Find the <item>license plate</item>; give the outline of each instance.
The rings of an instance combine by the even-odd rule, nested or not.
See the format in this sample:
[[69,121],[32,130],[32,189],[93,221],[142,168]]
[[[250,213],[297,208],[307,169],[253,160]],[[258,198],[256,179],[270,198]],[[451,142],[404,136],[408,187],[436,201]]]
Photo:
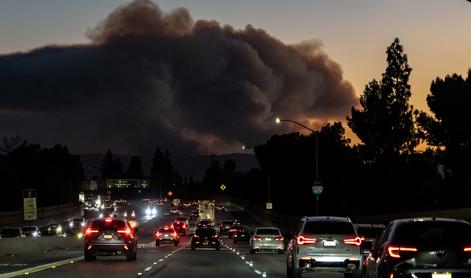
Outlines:
[[450,273],[432,273],[432,278],[452,278],[452,274]]
[[104,235],[104,239],[112,239],[112,235]]
[[245,237],[245,235],[241,235],[241,237]]
[[336,245],[336,241],[331,241],[325,240],[324,242],[324,246],[327,247],[335,247]]
[[272,241],[272,239],[270,238],[266,238],[265,241]]
[[208,245],[208,242],[204,242],[203,245]]

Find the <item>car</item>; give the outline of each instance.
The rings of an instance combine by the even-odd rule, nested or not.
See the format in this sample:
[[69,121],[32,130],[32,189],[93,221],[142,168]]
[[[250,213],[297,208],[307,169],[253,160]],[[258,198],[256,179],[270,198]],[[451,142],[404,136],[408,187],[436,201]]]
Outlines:
[[439,218],[422,218],[420,219],[398,219],[391,222],[375,245],[366,261],[364,277],[370,278],[387,277],[413,277],[452,278],[471,277],[471,225],[467,222],[462,220]]
[[55,236],[62,235],[62,225],[58,224],[51,224],[47,226],[42,228],[41,229],[41,235],[44,236],[44,235],[49,236]]
[[163,243],[171,243],[175,245],[173,246],[178,246],[180,241],[180,238],[178,232],[172,227],[165,226],[165,227],[158,230],[155,234],[155,243],[156,247],[158,247]]
[[185,235],[187,230],[187,226],[185,222],[177,219],[177,220],[174,221],[172,225],[173,229],[180,235]]
[[221,233],[225,233],[229,231],[230,227],[234,225],[234,220],[230,219],[232,220],[223,220],[220,224],[220,231]]
[[241,231],[245,230],[245,227],[241,225],[237,225],[239,224],[235,225],[232,225],[228,231],[228,235],[229,239],[233,239],[232,238],[236,232],[240,230]]
[[197,210],[193,210],[190,215],[189,218],[191,220],[197,220],[199,215]]
[[21,233],[26,237],[40,237],[41,235],[41,234],[40,230],[38,226],[22,226],[21,229]]
[[[255,229],[253,236],[250,238],[249,245],[249,252],[254,255],[258,251],[265,251],[263,250],[275,251],[280,254],[284,254],[285,250],[284,239],[279,229],[275,227],[259,227]],[[236,235],[234,234],[234,240]]]
[[1,230],[0,234],[1,238],[18,238],[25,237],[25,235],[24,235],[19,227],[6,227],[2,229]]
[[212,223],[213,222],[209,219],[202,219],[204,220],[199,220],[197,224],[197,228],[207,227],[211,227]]
[[363,260],[361,249],[362,240],[357,234],[354,226],[349,218],[328,216],[316,216],[314,217],[303,217],[298,225],[298,229],[288,246],[286,262],[287,276],[297,278],[302,277],[303,272],[309,272],[321,270],[326,270],[343,273],[345,277],[355,277],[360,274],[360,270]]
[[137,229],[132,229],[126,219],[108,217],[93,220],[90,225],[86,227],[84,234],[84,261],[91,261],[96,260],[96,256],[107,255],[125,255],[128,262],[137,260],[137,237],[136,235]]
[[170,215],[180,215],[180,210],[177,208],[173,208],[169,210]]
[[182,222],[184,222],[188,227],[189,223],[189,220],[185,217],[179,217],[175,220]]
[[240,242],[250,242],[250,239],[253,234],[253,233],[246,229],[242,230],[238,230],[233,236],[233,243],[236,244]]
[[220,250],[220,242],[218,236],[215,229],[207,226],[204,227],[198,228],[197,228],[191,239],[191,250],[195,250],[197,248],[215,248],[216,252]]

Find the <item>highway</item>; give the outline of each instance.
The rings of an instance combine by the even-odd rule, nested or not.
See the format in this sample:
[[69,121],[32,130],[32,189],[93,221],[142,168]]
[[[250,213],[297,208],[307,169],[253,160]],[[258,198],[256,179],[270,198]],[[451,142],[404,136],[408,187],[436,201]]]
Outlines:
[[[82,254],[81,249],[64,251],[61,256],[56,257],[58,253],[43,254],[43,259],[35,265],[62,260],[63,265],[58,265],[53,268],[50,264],[36,272],[29,273],[28,277],[73,277],[96,278],[109,277],[117,278],[124,277],[219,277],[229,278],[236,277],[286,277],[286,267],[285,262],[286,256],[274,253],[265,253],[249,254],[249,248],[247,243],[234,244],[224,235],[221,239],[223,244],[220,251],[209,249],[198,249],[192,251],[189,247],[189,235],[181,237],[180,245],[176,247],[172,244],[162,245],[156,248],[153,239],[153,234],[157,228],[169,223],[176,217],[159,215],[138,226],[139,247],[137,261],[128,263],[124,257],[99,257],[93,262],[86,262],[81,258]],[[245,213],[238,211],[231,214],[230,207],[228,212],[217,214],[218,222],[224,219],[232,219],[235,215],[245,226],[254,227],[261,225]],[[309,273],[302,276],[309,277],[330,278],[343,277],[343,274],[321,273]]]

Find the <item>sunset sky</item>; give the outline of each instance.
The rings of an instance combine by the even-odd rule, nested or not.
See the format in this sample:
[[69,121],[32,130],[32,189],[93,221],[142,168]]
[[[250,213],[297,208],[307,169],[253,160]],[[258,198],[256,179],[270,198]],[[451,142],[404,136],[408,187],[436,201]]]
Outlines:
[[[385,50],[395,37],[399,37],[409,57],[409,63],[413,69],[411,77],[412,93],[412,105],[422,110],[427,110],[426,99],[431,81],[437,77],[443,77],[447,74],[454,73],[465,74],[471,64],[471,3],[464,0],[297,0],[290,1],[274,0],[241,0],[237,1],[215,0],[162,0],[155,1],[165,13],[179,7],[187,8],[194,20],[203,19],[213,19],[223,24],[228,24],[238,28],[244,28],[248,24],[265,30],[274,37],[288,44],[301,42],[307,40],[321,40],[324,50],[332,60],[341,65],[345,79],[351,82],[357,96],[361,94],[365,85],[374,78],[379,78],[385,67]],[[26,51],[46,45],[64,45],[89,43],[84,33],[89,29],[94,27],[118,6],[130,2],[122,0],[28,0],[0,0],[0,55],[21,51]]]

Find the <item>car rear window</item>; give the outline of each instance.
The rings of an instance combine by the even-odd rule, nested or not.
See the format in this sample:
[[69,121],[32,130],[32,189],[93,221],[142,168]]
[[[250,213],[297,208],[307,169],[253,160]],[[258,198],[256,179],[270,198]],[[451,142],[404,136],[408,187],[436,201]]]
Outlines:
[[280,235],[280,234],[279,230],[275,229],[257,229],[256,233],[259,235]]
[[161,228],[159,231],[159,232],[164,233],[173,233],[174,231],[175,230],[171,228],[165,229],[166,228]]
[[94,220],[91,226],[94,229],[110,229],[114,230],[126,228],[126,224],[125,222],[121,220],[113,219],[112,221],[108,223],[104,220]]
[[311,234],[335,234],[344,235],[342,234],[350,235],[355,234],[355,230],[352,224],[348,222],[332,221],[314,221],[310,222],[307,222],[304,227],[304,233]]
[[405,223],[397,227],[395,232],[393,234],[392,241],[396,243],[418,246],[424,247],[445,246],[459,246],[471,243],[471,226],[465,223],[459,222],[432,221],[428,222],[415,222]]
[[27,232],[36,231],[36,227],[30,226],[24,226],[26,227],[22,227],[21,229],[23,232]]
[[201,236],[212,236],[216,234],[216,231],[213,229],[197,229],[195,232],[196,235]]

